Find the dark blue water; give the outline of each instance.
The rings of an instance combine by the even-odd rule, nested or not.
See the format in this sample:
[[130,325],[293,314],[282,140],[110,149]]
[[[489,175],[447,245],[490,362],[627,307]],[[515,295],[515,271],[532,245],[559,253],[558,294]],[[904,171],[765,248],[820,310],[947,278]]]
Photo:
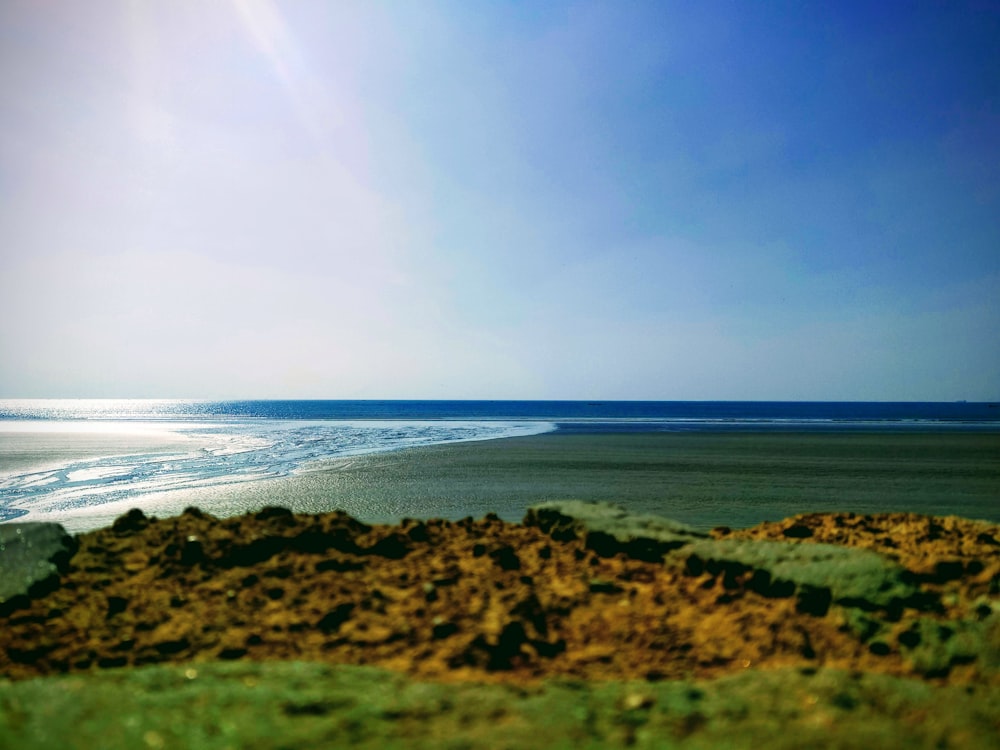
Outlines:
[[504,401],[350,400],[97,400],[82,399],[76,400],[0,400],[0,420],[183,420],[209,421],[234,419],[355,421],[360,420],[475,420],[539,420],[557,423],[561,431],[805,430],[912,430],[943,429],[1000,430],[1000,404],[956,402],[770,402],[684,401]]

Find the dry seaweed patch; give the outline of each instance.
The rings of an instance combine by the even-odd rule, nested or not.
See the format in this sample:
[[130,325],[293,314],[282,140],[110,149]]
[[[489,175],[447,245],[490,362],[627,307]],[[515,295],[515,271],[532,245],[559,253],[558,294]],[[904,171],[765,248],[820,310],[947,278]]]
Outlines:
[[[637,559],[610,547],[595,552],[583,539],[489,517],[478,521],[405,521],[397,526],[369,526],[340,513],[297,515],[276,507],[251,515],[220,520],[191,508],[179,517],[155,521],[134,510],[109,528],[84,535],[57,588],[0,617],[0,675],[13,678],[151,663],[226,660],[295,660],[376,665],[435,680],[528,682],[559,674],[591,679],[659,679],[712,676],[753,667],[822,666],[895,674],[918,674],[944,681],[996,681],[996,665],[977,656],[984,633],[994,646],[998,636],[994,611],[972,613],[987,630],[951,620],[975,600],[994,607],[998,577],[994,572],[996,527],[976,526],[974,548],[960,531],[939,536],[938,558],[961,561],[961,574],[942,583],[924,576],[915,583],[933,595],[944,586],[964,605],[912,608],[890,613],[837,606],[812,607],[779,587],[761,588],[761,572],[745,567],[712,568]],[[865,517],[873,533],[858,525],[838,538],[822,536],[838,517],[801,517],[789,522],[716,536],[827,541],[882,550],[864,534],[887,535],[881,517]],[[965,638],[969,647],[931,653],[928,643]],[[909,535],[900,534],[896,552],[910,549]],[[948,639],[933,628],[952,628]]]

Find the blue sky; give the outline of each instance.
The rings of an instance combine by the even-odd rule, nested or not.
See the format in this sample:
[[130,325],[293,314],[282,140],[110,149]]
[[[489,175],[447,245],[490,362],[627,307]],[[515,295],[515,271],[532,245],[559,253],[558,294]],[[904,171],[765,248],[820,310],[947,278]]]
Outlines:
[[995,62],[1000,12],[998,3],[276,2],[257,0],[158,3],[119,0],[92,2],[5,2],[0,15],[0,396],[995,400],[1000,398],[1000,69]]

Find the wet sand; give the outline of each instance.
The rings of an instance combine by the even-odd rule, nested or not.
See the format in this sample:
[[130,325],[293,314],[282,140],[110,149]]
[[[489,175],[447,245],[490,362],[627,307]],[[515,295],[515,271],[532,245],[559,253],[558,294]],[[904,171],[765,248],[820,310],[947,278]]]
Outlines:
[[391,523],[405,517],[458,519],[493,512],[506,521],[520,521],[527,507],[540,501],[565,498],[614,501],[635,512],[664,515],[703,529],[724,525],[739,528],[804,512],[912,512],[1000,521],[1000,435],[965,433],[915,434],[755,434],[662,433],[583,435],[555,434],[416,449],[331,462],[286,479],[244,485],[211,498],[215,513],[238,514],[276,503],[305,513],[342,509],[365,521]]
[[[637,512],[665,515],[703,529],[721,525],[738,528],[806,512],[913,512],[931,515],[954,515],[1000,522],[1000,433],[727,433],[556,434],[438,446],[320,462],[293,476],[226,486],[163,493],[93,508],[82,514],[25,518],[58,521],[73,533],[103,527],[136,504],[149,515],[173,516],[192,504],[223,518],[278,504],[298,512],[322,512],[341,509],[366,522],[393,523],[405,517],[458,519],[493,512],[506,521],[520,521],[528,505],[552,499],[610,500]],[[169,440],[185,438],[163,432],[140,434],[0,434],[0,473],[79,457],[172,447]]]
[[[108,423],[47,423],[12,422],[0,424],[0,484],[11,475],[55,469],[76,461],[161,451],[165,453],[192,451],[199,444],[196,439],[172,431],[165,425]],[[88,509],[84,512],[31,512],[26,516],[18,517],[18,521],[52,521],[63,524],[72,533],[98,528],[137,504],[134,499]]]

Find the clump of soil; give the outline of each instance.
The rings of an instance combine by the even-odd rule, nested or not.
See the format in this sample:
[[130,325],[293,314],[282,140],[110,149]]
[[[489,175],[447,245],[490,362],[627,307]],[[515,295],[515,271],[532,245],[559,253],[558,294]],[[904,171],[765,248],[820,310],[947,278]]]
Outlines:
[[986,659],[954,658],[928,671],[908,652],[930,621],[955,631],[954,618],[986,622],[985,638],[1000,643],[995,609],[1000,571],[1000,529],[976,522],[909,516],[803,516],[738,532],[717,531],[715,536],[816,541],[871,548],[895,556],[929,594],[922,611],[863,614],[871,623],[859,629],[857,612],[837,605],[820,615],[797,608],[795,598],[760,595],[750,584],[752,575],[693,574],[683,565],[630,559],[621,553],[603,558],[576,539],[557,541],[534,527],[504,522],[492,515],[478,521],[405,521],[396,526],[369,526],[339,512],[308,516],[273,507],[242,517],[218,519],[192,508],[175,518],[156,520],[134,510],[106,529],[79,535],[79,547],[57,589],[0,618],[0,676],[12,678],[161,662],[225,660],[297,660],[376,665],[435,680],[530,682],[559,674],[590,679],[665,679],[714,676],[749,668],[822,666],[903,675],[919,675],[946,682],[997,682],[997,668]]
[[935,517],[903,513],[860,515],[852,513],[812,513],[799,515],[777,522],[766,522],[744,530],[717,529],[712,534],[717,538],[794,541],[832,544],[873,550],[897,562],[908,570],[926,591],[935,593],[947,613],[954,618],[976,613],[985,617],[991,601],[996,603],[1000,580],[1000,527],[983,521],[975,521],[953,516]]

